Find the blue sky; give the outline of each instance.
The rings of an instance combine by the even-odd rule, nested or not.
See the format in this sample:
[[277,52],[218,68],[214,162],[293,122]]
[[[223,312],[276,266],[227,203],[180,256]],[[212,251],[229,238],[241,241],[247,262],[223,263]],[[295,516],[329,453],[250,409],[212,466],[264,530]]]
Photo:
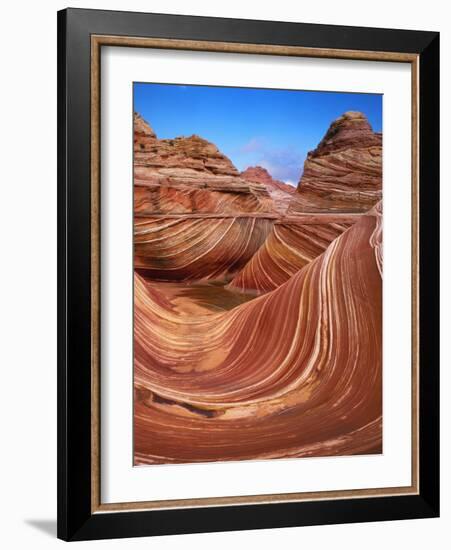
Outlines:
[[134,110],[140,113],[150,124],[160,139],[196,134],[214,143],[222,153],[228,156],[240,171],[255,165],[265,166],[274,178],[296,185],[302,172],[302,168],[307,152],[315,148],[327,130],[332,121],[348,110],[364,112],[375,131],[382,132],[382,96],[378,94],[367,94],[281,90],[139,83],[134,83]]

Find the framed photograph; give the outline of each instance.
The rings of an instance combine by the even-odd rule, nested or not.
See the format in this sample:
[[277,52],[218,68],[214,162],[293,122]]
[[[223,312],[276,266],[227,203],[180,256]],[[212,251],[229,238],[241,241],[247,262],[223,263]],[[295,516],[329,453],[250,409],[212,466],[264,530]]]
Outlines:
[[68,9],[58,13],[58,184],[59,204],[58,537],[75,540],[433,517],[439,514],[438,234],[439,168],[439,34],[430,32],[90,10]]

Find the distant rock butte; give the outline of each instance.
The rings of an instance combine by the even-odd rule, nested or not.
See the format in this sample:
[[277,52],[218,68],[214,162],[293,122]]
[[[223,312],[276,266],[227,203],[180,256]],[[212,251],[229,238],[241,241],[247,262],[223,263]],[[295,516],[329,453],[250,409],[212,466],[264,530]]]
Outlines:
[[134,114],[134,167],[135,215],[207,213],[220,213],[224,215],[236,215],[248,213],[272,213],[274,209],[272,199],[264,184],[244,179],[229,159],[219,151],[215,145],[196,135],[171,139],[158,139],[151,127],[138,113]]
[[241,173],[241,177],[242,177],[248,181],[252,181],[263,184],[267,187],[268,191],[275,190],[279,190],[290,194],[296,192],[294,187],[279,180],[274,179],[270,174],[264,167],[258,166],[252,166],[254,167],[249,167]]
[[279,213],[283,214],[287,209],[291,199],[291,195],[295,193],[296,189],[294,187],[272,177],[266,169],[260,166],[256,166],[252,167],[248,167],[245,171],[241,172],[240,176],[247,181],[257,183],[264,184],[274,202],[274,209]]
[[382,198],[382,135],[373,131],[367,119],[362,113],[349,111],[344,114],[333,122],[316,149],[308,153],[304,166],[303,174],[298,185],[297,191],[289,207],[289,214],[312,212],[366,212]]

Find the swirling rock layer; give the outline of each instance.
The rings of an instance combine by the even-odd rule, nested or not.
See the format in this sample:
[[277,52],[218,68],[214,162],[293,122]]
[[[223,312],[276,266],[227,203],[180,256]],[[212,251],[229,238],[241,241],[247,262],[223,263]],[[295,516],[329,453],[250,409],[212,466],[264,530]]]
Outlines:
[[331,124],[330,128],[316,149],[308,154],[301,179],[295,196],[290,204],[289,211],[291,215],[301,212],[366,212],[382,198],[382,135],[372,131],[370,124],[362,113],[354,112],[347,112]]
[[[219,312],[163,283],[155,283],[139,275],[135,276],[135,385],[134,424],[135,464],[147,464],[267,458],[338,455],[381,452],[382,440],[381,290],[381,212],[377,207],[332,242],[322,254],[302,268],[276,290],[230,309],[219,308]],[[192,314],[193,304],[197,306],[197,315]]]
[[330,243],[359,219],[360,215],[344,214],[306,214],[293,218],[285,218],[275,224],[267,239],[239,274],[235,276],[227,288],[243,292],[250,292],[260,294],[273,290],[285,282],[297,272],[326,250]]
[[173,215],[147,217],[135,216],[134,257],[135,269],[144,270],[147,277],[158,280],[169,281],[190,281],[214,279],[226,282],[243,268],[264,242],[273,225],[275,216],[267,215],[232,216],[199,214],[187,216]]

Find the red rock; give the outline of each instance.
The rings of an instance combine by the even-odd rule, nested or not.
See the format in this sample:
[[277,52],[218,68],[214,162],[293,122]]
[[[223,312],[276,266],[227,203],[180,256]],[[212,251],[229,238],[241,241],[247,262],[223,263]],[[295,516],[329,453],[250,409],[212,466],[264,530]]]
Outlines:
[[[134,369],[134,459],[135,465],[381,453],[382,447],[382,221],[380,203],[367,214],[363,214],[381,193],[381,137],[373,133],[362,114],[348,113],[334,123],[316,150],[309,154],[299,189],[291,193],[258,166],[239,174],[231,162],[214,145],[197,136],[160,140],[140,116],[135,116]],[[290,200],[290,212],[282,215]]]
[[[304,172],[295,194],[291,197],[288,211],[275,225],[264,244],[229,285],[230,289],[261,294],[275,289],[325,250],[330,243],[353,224],[359,217],[381,198],[382,190],[382,136],[373,132],[366,118],[360,113],[348,112],[331,124],[330,128],[316,149],[309,153],[304,168]],[[263,182],[271,178],[257,170],[257,177]]]
[[301,179],[298,185],[297,192],[290,205],[288,212],[292,215],[298,212],[366,212],[382,198],[382,135],[373,131],[365,116],[357,112],[347,112],[332,123],[324,137],[316,149],[308,154]]
[[275,180],[266,169],[260,166],[253,167],[249,167],[239,175],[247,181],[259,183],[265,185],[265,186],[274,202],[274,209],[278,212],[282,214],[287,210],[290,200],[291,195],[295,193],[295,188],[279,180]]
[[[144,149],[150,140],[156,138],[156,134],[147,122],[138,113],[134,113],[134,146],[135,150],[142,148]],[[141,143],[143,144],[141,147]]]
[[199,214],[201,215],[173,215],[135,218],[134,253],[134,267],[144,271],[147,277],[161,281],[189,281],[212,280],[228,282],[246,265],[264,242],[274,223],[274,216],[262,214],[235,216]]
[[135,113],[134,166],[135,214],[147,215],[185,213],[212,213],[237,214],[263,212],[268,213],[273,212],[273,202],[265,186],[257,182],[250,182],[240,177],[239,172],[228,158],[219,151],[215,145],[196,135],[171,139],[158,139],[153,131],[140,115]]
[[268,191],[279,190],[290,194],[296,192],[294,187],[279,180],[274,179],[269,173],[266,169],[260,166],[255,166],[253,167],[249,167],[241,173],[241,177],[248,181],[252,181],[263,184],[267,187]]
[[245,293],[262,294],[272,291],[287,281],[301,269],[326,250],[330,243],[357,221],[361,214],[303,214],[293,218],[286,217],[276,222],[264,243],[240,272],[233,279],[227,288]]
[[324,252],[275,290],[229,310],[193,315],[185,290],[166,292],[165,287],[135,276],[134,371],[135,398],[134,405],[134,464],[178,463],[380,453],[382,449],[382,331],[381,210],[375,208],[332,242]]
[[216,280],[227,282],[242,269],[263,243],[278,215],[274,210],[274,204],[264,184],[245,180],[227,157],[220,152],[215,145],[197,136],[162,140],[158,139],[148,123],[135,113],[134,166],[134,266],[156,280],[171,281],[185,281]]

